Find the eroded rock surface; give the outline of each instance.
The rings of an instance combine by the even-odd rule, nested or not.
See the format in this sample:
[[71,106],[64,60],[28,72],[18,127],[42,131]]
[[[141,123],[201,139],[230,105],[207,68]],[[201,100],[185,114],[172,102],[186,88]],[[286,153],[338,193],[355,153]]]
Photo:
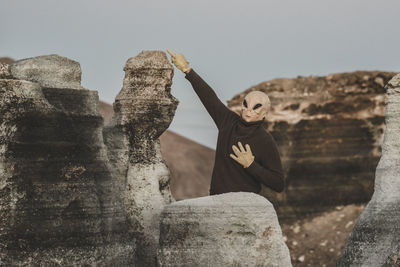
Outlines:
[[169,203],[173,200],[169,187],[170,174],[161,157],[160,146],[158,138],[168,127],[174,115],[178,102],[170,93],[170,89],[174,72],[173,67],[169,62],[165,53],[160,51],[143,51],[138,56],[128,59],[124,68],[125,76],[122,89],[117,96],[113,105],[114,109],[114,115],[103,131],[105,143],[108,149],[108,155],[114,175],[124,186],[121,192],[132,228],[145,234],[138,244],[139,266],[156,266],[156,253],[159,236],[159,216],[164,205]]
[[161,226],[159,256],[159,266],[291,266],[289,251],[284,241],[277,217],[272,204],[263,197],[253,193],[237,192],[178,201],[166,206],[161,215]]
[[98,98],[97,92],[84,89],[80,86],[80,66],[69,59],[53,55],[18,61],[11,66],[12,73],[16,74],[15,79],[0,79],[0,266],[64,266],[68,265],[83,266],[122,266],[133,265],[136,252],[136,235],[130,230],[119,194],[119,184],[113,180],[107,164],[107,156],[102,137],[103,120],[97,110]]
[[400,254],[400,176],[400,73],[387,83],[386,129],[382,149],[382,155],[376,169],[375,190],[371,200],[363,211],[348,241],[338,262],[338,266],[399,266],[400,262],[399,258]]
[[20,60],[12,64],[10,70],[13,76],[14,77],[21,80],[27,80],[39,83],[42,87],[57,88],[83,89],[80,83],[81,81],[81,69],[79,63],[70,59],[53,54],[51,55],[46,55]]
[[261,83],[236,96],[228,103],[229,107],[238,112],[244,97],[251,90],[261,90],[270,96],[272,110],[267,116],[264,126],[274,137],[277,142],[281,156],[286,178],[286,187],[283,194],[274,194],[264,186],[263,193],[273,202],[277,201],[279,218],[301,216],[306,213],[324,211],[331,207],[353,203],[365,203],[371,198],[373,190],[374,173],[381,154],[381,147],[385,125],[384,116],[386,92],[384,85],[396,74],[388,72],[366,71],[357,72],[332,74],[327,76],[298,77],[293,79],[276,79]]

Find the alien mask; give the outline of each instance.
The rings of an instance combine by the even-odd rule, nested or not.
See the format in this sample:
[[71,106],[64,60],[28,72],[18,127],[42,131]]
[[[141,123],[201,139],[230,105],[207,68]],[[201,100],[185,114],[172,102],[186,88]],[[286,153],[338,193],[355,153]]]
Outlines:
[[246,95],[242,103],[241,112],[241,117],[247,122],[252,122],[262,120],[265,118],[270,108],[270,101],[268,96],[264,93],[260,91],[252,91]]

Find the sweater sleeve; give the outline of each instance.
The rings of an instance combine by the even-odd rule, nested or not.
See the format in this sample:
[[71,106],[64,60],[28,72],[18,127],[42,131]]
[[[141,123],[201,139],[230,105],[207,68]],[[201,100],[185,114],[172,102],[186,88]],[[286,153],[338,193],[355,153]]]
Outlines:
[[192,68],[185,76],[185,77],[191,84],[196,93],[199,97],[201,101],[219,129],[230,113],[234,113],[224,105],[217,96],[214,91]]
[[266,155],[261,156],[261,164],[256,162],[254,159],[253,163],[247,168],[246,167],[247,172],[258,181],[263,184],[267,186],[277,192],[282,192],[284,189],[284,177],[283,170],[279,153],[277,146],[273,139],[265,149]]

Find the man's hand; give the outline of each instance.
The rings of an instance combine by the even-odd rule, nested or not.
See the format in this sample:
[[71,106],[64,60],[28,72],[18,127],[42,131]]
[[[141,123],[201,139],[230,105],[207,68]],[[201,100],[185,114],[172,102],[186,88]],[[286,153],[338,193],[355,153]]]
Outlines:
[[230,157],[236,161],[240,164],[245,168],[249,167],[253,162],[254,161],[254,157],[251,150],[249,145],[247,144],[245,145],[246,149],[245,149],[241,143],[242,142],[238,142],[239,149],[237,146],[233,145],[232,148],[235,154],[236,155],[230,154]]
[[174,65],[183,72],[186,73],[187,73],[190,71],[191,67],[189,66],[189,62],[188,62],[183,54],[177,54],[173,53],[170,49],[167,49],[167,51],[171,56],[171,60]]

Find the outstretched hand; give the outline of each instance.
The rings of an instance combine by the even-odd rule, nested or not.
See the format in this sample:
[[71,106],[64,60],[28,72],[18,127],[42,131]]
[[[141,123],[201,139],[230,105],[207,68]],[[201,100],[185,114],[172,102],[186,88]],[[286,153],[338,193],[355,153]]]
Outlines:
[[251,150],[249,145],[247,144],[245,145],[246,149],[243,146],[241,142],[238,142],[239,149],[237,146],[233,145],[232,148],[235,155],[231,154],[230,153],[230,157],[236,161],[240,164],[245,168],[249,167],[253,162],[254,161],[254,157]]
[[183,54],[177,54],[173,53],[170,49],[167,49],[167,51],[171,56],[171,60],[174,65],[183,72],[186,73],[187,73],[190,71],[191,67],[189,66],[189,62],[188,62]]

